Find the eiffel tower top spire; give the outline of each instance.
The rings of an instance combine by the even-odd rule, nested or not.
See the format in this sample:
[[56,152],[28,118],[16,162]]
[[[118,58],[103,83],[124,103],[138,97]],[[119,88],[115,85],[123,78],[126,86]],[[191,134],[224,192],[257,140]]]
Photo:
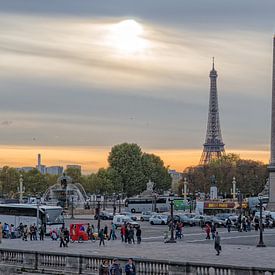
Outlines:
[[208,120],[206,137],[204,145],[204,149],[201,157],[200,164],[204,165],[210,162],[212,159],[219,158],[225,153],[224,148],[224,144],[222,140],[219,117],[218,99],[217,88],[217,83],[216,83],[218,75],[215,69],[214,64],[214,58],[213,56],[212,65],[212,69],[209,74],[210,80],[210,94],[209,105]]

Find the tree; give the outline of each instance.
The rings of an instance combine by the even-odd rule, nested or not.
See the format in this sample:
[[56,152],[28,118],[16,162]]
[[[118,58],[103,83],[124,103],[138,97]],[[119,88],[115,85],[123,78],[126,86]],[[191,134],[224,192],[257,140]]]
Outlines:
[[146,185],[146,180],[143,172],[142,161],[142,153],[141,148],[136,144],[132,144],[124,143],[119,145],[115,145],[112,149],[109,155],[108,160],[110,166],[119,176],[121,180],[121,184],[122,192],[127,196],[131,196],[137,194],[141,192],[145,189]]
[[219,192],[225,194],[231,194],[232,182],[233,177],[235,177],[237,181],[237,187],[243,194],[247,196],[252,195],[256,195],[263,190],[266,180],[267,176],[267,166],[262,163],[258,161],[241,159],[238,155],[234,154],[228,154],[219,159],[213,160],[209,164],[202,166],[188,167],[184,172],[184,177],[187,177],[189,184],[189,188],[193,193],[197,191],[208,193],[209,192],[211,183],[210,178],[213,175],[215,175]]
[[76,183],[80,183],[81,181],[81,170],[77,168],[71,167],[70,167],[66,169],[65,172],[67,176],[71,177],[73,182]]
[[172,183],[172,179],[168,172],[168,169],[164,166],[164,162],[160,159],[160,157],[153,154],[143,153],[142,158],[142,162],[143,172],[147,183],[150,180],[155,183],[155,191],[159,192],[160,193],[170,188]]

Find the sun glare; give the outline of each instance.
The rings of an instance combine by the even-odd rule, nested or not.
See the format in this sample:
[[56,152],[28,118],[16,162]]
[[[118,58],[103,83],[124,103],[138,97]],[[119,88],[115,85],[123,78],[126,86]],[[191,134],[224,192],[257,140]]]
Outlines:
[[134,54],[143,52],[148,46],[148,44],[147,40],[143,38],[144,32],[143,26],[134,20],[130,19],[128,20],[124,20],[118,23],[111,26],[109,37],[109,40],[112,46],[117,49],[121,52],[127,54]]

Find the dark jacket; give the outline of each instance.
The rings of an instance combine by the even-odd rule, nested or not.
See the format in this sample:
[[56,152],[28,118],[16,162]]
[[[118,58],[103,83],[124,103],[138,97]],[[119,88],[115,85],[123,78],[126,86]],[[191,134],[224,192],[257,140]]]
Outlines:
[[125,271],[126,275],[136,275],[136,269],[134,264],[130,265],[128,262],[125,266]]
[[113,263],[110,268],[110,275],[122,275],[122,270],[119,264],[115,263]]

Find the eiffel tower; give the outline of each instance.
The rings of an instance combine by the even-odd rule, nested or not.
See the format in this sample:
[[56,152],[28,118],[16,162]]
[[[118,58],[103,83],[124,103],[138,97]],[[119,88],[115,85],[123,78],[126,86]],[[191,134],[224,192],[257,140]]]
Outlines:
[[216,81],[218,76],[214,66],[214,56],[213,59],[212,69],[209,76],[210,78],[210,92],[209,107],[208,120],[206,137],[203,150],[200,161],[200,165],[205,165],[209,163],[213,159],[221,158],[220,157],[225,154],[224,145],[225,145],[222,140],[219,117],[218,101],[217,88]]

